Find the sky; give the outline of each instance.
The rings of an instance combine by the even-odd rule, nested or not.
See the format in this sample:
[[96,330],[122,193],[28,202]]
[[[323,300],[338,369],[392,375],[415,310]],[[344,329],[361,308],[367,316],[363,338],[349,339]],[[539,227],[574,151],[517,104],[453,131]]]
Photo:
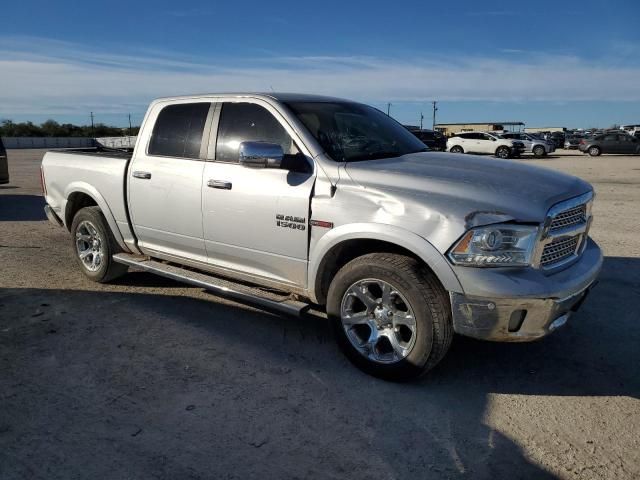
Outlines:
[[423,112],[425,127],[432,127],[431,101],[438,101],[437,122],[488,122],[523,121],[529,126],[604,127],[614,124],[640,123],[640,0],[501,2],[458,0],[454,2],[412,1],[279,1],[249,0],[230,2],[141,0],[122,2],[22,1],[3,4],[0,17],[0,118],[39,123],[47,119],[86,124],[92,111],[96,121],[125,127],[130,113],[134,124],[140,124],[149,101],[160,96],[229,91],[285,91],[333,95],[367,103],[387,111],[400,122],[417,125]]

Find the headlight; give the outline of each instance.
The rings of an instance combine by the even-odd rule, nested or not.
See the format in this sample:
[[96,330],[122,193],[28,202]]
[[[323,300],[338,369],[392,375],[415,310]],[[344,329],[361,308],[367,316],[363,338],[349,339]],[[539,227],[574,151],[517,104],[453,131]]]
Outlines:
[[534,226],[502,224],[500,225],[492,225],[471,229],[456,243],[449,253],[449,257],[454,264],[479,267],[518,266],[527,266],[531,264],[531,259],[538,233],[538,227]]

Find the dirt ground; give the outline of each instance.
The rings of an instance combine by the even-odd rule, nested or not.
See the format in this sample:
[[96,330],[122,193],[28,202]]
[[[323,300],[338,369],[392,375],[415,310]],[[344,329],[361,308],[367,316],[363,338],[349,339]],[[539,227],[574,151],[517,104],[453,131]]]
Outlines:
[[422,381],[409,384],[386,383],[364,375],[349,364],[335,346],[325,321],[317,318],[298,319],[270,314],[144,273],[132,273],[111,285],[97,285],[86,280],[74,264],[68,232],[45,221],[37,171],[43,151],[9,150],[11,184],[0,187],[0,479],[279,478],[419,479],[424,478],[535,478],[618,479],[640,477],[640,184],[640,157],[607,156],[592,158],[576,155],[520,160],[575,174],[593,183],[597,193],[592,234],[607,255],[600,283],[567,326],[542,341],[528,344],[493,344],[457,337],[446,359]]

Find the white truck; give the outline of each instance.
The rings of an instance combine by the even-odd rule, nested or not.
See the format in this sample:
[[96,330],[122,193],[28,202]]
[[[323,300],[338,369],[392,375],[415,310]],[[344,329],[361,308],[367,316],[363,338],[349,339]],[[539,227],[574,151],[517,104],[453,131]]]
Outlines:
[[467,155],[432,152],[400,124],[374,108],[350,101],[309,95],[271,94],[216,94],[157,99],[149,106],[133,153],[74,151],[47,152],[41,166],[48,219],[70,231],[73,250],[81,271],[92,281],[107,282],[134,267],[176,279],[267,308],[302,315],[310,305],[326,310],[338,342],[351,361],[372,375],[395,380],[417,377],[435,366],[447,352],[454,333],[495,341],[528,341],[541,338],[564,324],[594,284],[602,264],[601,250],[589,237],[593,187],[577,178],[541,168]]

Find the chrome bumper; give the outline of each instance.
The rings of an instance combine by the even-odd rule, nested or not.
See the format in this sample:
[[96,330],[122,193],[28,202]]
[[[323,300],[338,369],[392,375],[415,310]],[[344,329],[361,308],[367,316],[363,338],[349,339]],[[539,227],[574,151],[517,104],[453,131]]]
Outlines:
[[[534,272],[525,280],[521,271],[513,277],[506,271],[501,272],[505,277],[503,285],[497,285],[495,276],[498,272],[492,272],[488,269],[483,270],[489,275],[487,282],[495,287],[495,295],[491,295],[485,287],[483,295],[471,295],[467,293],[450,292],[454,329],[456,333],[485,340],[511,342],[519,342],[536,340],[547,335],[566,323],[569,318],[582,304],[589,292],[597,282],[597,277],[602,267],[602,255],[598,246],[589,239],[590,245],[579,261],[561,272],[547,276]],[[538,295],[533,291],[547,291],[553,284],[559,294]],[[504,296],[509,283],[514,290],[513,296]],[[525,285],[530,291],[529,296],[521,296],[526,293],[516,287]],[[480,280],[479,276],[475,276],[475,282]]]
[[60,227],[64,225],[62,221],[53,210],[49,205],[45,205],[44,210],[47,217],[50,222],[55,225]]

